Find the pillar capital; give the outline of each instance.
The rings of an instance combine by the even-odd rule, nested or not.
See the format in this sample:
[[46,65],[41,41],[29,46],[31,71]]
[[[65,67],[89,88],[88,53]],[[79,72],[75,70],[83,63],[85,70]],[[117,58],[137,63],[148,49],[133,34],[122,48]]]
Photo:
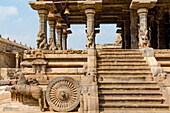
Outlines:
[[29,4],[30,5],[32,9],[37,10],[44,10],[42,9],[50,11],[53,10],[57,10],[57,9],[55,5],[52,1],[30,1]]
[[142,14],[148,14],[148,9],[146,8],[139,8],[137,11],[137,12],[139,15]]
[[88,14],[95,14],[96,10],[95,12],[95,9],[86,9],[85,12],[86,16]]
[[101,10],[102,8],[102,1],[93,1],[89,0],[91,1],[88,0],[86,1],[78,2],[78,6],[80,10],[81,11],[85,11],[83,10],[90,9]]
[[150,9],[154,7],[156,4],[158,0],[132,0],[131,5],[130,3],[130,8],[133,9],[137,9],[142,7]]

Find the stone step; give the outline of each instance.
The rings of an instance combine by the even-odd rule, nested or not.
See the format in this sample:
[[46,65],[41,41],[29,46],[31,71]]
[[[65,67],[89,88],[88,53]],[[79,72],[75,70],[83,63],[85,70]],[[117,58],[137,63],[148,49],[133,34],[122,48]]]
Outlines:
[[170,61],[157,61],[161,66],[165,65],[168,66],[166,65],[170,66]]
[[98,55],[143,55],[141,53],[137,52],[117,52],[113,51],[111,52],[98,52]]
[[98,71],[98,73],[97,71],[98,75],[108,75],[112,76],[117,75],[125,75],[123,76],[128,75],[151,75],[153,74],[149,71],[141,72],[143,71]]
[[131,76],[114,76],[116,75],[112,76],[107,76],[103,75],[105,76],[98,76],[100,82],[101,81],[152,81],[152,77],[144,76],[133,76],[135,75]]
[[133,81],[100,81],[98,82],[99,86],[103,87],[101,86],[157,86],[157,83],[154,81],[145,81],[147,82],[143,81],[137,81],[139,82]]
[[166,72],[170,72],[170,67],[162,67],[163,71]]
[[128,68],[126,67],[118,68],[114,67],[116,68],[97,68],[97,71],[142,71],[140,72],[146,71],[144,72],[149,71],[150,71],[150,68],[148,67],[141,68],[139,67]]
[[113,59],[111,60],[120,59],[144,59],[144,57],[140,56],[142,55],[138,56],[131,56],[133,55],[127,56],[119,56],[121,55],[115,56],[109,56],[101,55],[96,58],[101,59]]
[[137,81],[98,81],[99,84],[106,84],[104,85],[111,84],[157,84],[157,82],[155,81],[144,81],[146,82],[141,81],[135,82]]
[[109,48],[105,48],[103,49],[97,49],[98,52],[140,52],[139,49],[117,49]]
[[120,64],[121,65],[114,64],[116,65],[109,65],[101,64],[96,67],[98,68],[107,68],[105,69],[112,68],[119,68],[117,69],[122,68],[132,68],[130,69],[135,68],[148,68],[148,65],[140,65],[134,66],[136,65],[131,65],[127,64],[123,66]]
[[125,58],[123,59],[131,57],[136,58],[142,58],[140,57],[144,58],[139,54],[138,56],[138,54],[134,55],[126,55],[120,54],[122,55],[117,54],[119,55],[113,54],[115,55],[109,54],[105,54],[107,55],[98,55],[99,58],[105,57],[108,58],[112,57],[110,58],[114,57],[113,58],[115,57],[119,57],[120,58],[121,56],[122,59]]
[[168,110],[106,110],[104,111],[100,110],[100,113],[170,113],[170,111]]
[[110,95],[107,91],[107,93],[101,93],[101,92],[100,90],[99,95],[100,97],[109,98],[116,98],[114,97],[120,98],[118,97],[125,98],[142,98],[140,97],[147,98],[162,98],[162,94],[160,93],[153,92],[153,91],[149,93],[139,93],[135,92],[137,93],[131,92],[122,92],[118,91],[121,93],[119,93],[115,91],[110,93]]
[[155,57],[158,58],[170,58],[170,53],[167,54],[167,53],[163,54],[155,54]]
[[99,104],[100,108],[100,110],[107,110],[105,109],[110,110],[168,110],[169,108],[169,106],[165,104],[139,104],[141,105],[137,104],[119,104],[115,103],[109,104],[111,103],[107,104]]
[[101,62],[147,62],[143,59],[99,59],[96,61]]
[[100,104],[110,104],[114,103],[119,104],[160,104],[164,103],[165,99],[161,98],[144,97],[139,96],[137,97],[130,97],[132,96],[126,97],[121,96],[119,97],[113,97],[103,96],[99,96],[99,100]]
[[107,63],[104,62],[96,64],[99,66],[122,66],[120,67],[129,66],[136,66],[134,67],[139,66],[148,66],[148,64],[146,63],[122,63],[124,62],[120,63],[111,63],[105,62]]
[[154,86],[150,87],[142,86],[99,86],[101,85],[98,86],[99,90],[120,90],[118,91],[124,90],[128,90],[135,91],[140,90],[138,91],[145,90],[153,90],[151,91],[155,90],[153,91],[158,90],[159,90],[161,89],[157,86],[152,87]]
[[105,96],[109,95],[113,96],[117,95],[122,96],[122,95],[126,95],[130,96],[131,95],[133,96],[138,95],[136,96],[142,95],[140,96],[153,95],[162,96],[162,92],[160,91],[127,91],[129,92],[125,91],[121,91],[117,90],[119,91],[115,90],[117,91],[113,90],[99,90],[99,95],[107,95]]

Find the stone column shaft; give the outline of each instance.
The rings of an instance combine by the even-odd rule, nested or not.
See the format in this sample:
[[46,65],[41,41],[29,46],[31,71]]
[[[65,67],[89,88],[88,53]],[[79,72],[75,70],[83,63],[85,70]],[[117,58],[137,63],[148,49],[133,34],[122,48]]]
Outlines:
[[19,58],[19,53],[16,53],[16,68],[19,68],[19,62],[20,56]]
[[63,50],[67,50],[67,35],[68,34],[64,33],[62,35],[62,46]]
[[49,20],[50,32],[50,39],[51,37],[54,41],[56,46],[56,36],[55,31],[56,21],[54,20]]
[[130,14],[131,22],[131,28],[130,26],[131,30],[131,49],[138,49],[139,48],[138,45],[138,16],[136,10],[131,10]]
[[146,8],[139,8],[137,11],[137,12],[139,16],[140,25],[139,32],[139,47],[141,48],[145,48],[149,46],[148,35],[147,25],[147,21],[148,9]]
[[62,50],[62,28],[57,28],[57,36],[58,34],[57,44],[58,50]]
[[87,45],[86,43],[87,48],[95,48],[95,38],[94,35],[95,37],[94,30],[94,22],[95,10],[93,9],[86,9],[85,11],[87,18]]
[[46,10],[38,10],[39,18],[39,32],[44,32],[45,34],[46,42],[47,44],[47,17],[48,11]]

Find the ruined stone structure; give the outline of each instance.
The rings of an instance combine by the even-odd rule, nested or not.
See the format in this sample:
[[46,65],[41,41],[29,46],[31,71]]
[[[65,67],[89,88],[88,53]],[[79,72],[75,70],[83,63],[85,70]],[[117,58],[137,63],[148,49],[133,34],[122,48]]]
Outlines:
[[8,74],[10,74],[10,71],[14,71],[16,69],[9,69],[12,68],[19,68],[23,58],[22,57],[22,56],[24,52],[24,50],[28,50],[30,48],[25,45],[24,45],[15,42],[17,41],[13,40],[15,41],[10,41],[9,38],[5,39],[0,36],[0,77],[2,73],[4,77],[5,76]]
[[[12,104],[4,107],[4,111],[16,110],[29,111],[40,111],[63,112],[97,113],[165,113],[169,113],[170,101],[170,81],[169,71],[170,67],[168,59],[170,57],[169,42],[170,34],[170,16],[170,1],[166,0],[89,0],[73,1],[69,0],[65,1],[57,0],[39,0],[28,2],[33,9],[38,11],[39,17],[39,32],[37,38],[37,50],[25,50],[23,57],[23,61],[20,65],[22,70],[16,73],[14,77],[16,79],[17,83],[7,88],[11,93]],[[116,49],[108,45],[103,46],[100,48],[96,47],[95,40],[95,36],[99,31],[100,24],[117,24],[118,29],[117,33],[120,33],[121,36],[117,38],[118,45],[122,44],[122,49],[118,48]],[[86,50],[67,50],[67,37],[72,31],[67,29],[73,24],[86,24],[86,31],[87,37]],[[47,42],[47,21],[50,27],[50,33],[49,42]],[[19,102],[23,104],[18,107],[12,105]],[[30,105],[32,107],[24,107],[24,105]],[[163,48],[167,50],[158,50]]]

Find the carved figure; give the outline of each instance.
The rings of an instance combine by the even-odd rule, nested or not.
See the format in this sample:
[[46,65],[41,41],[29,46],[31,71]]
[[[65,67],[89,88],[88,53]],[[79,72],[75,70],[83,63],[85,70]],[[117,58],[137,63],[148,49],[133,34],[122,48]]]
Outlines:
[[147,34],[148,36],[148,30],[145,31],[140,31],[141,35],[140,33],[139,44],[139,46],[140,48],[145,47],[143,48],[149,47],[149,42]]
[[89,97],[91,93],[91,85],[95,83],[97,83],[97,74],[95,70],[90,70],[92,71],[87,72],[83,78],[82,77],[81,83],[82,87],[81,94],[81,103],[82,103],[84,104],[80,106],[84,108],[80,108],[84,110],[81,111],[85,111],[83,112],[86,113],[86,111],[89,111],[90,109],[90,103],[89,105],[90,99],[89,101],[90,98]]
[[40,49],[47,49],[46,37],[44,32],[42,31],[41,30],[38,34],[37,44],[37,48]]
[[94,47],[94,32],[89,32],[91,33],[87,33],[87,39],[88,39],[86,47],[91,48],[89,47]]
[[56,46],[53,38],[50,38],[49,40],[49,44],[48,47],[49,45],[49,50],[56,50],[58,48]]

